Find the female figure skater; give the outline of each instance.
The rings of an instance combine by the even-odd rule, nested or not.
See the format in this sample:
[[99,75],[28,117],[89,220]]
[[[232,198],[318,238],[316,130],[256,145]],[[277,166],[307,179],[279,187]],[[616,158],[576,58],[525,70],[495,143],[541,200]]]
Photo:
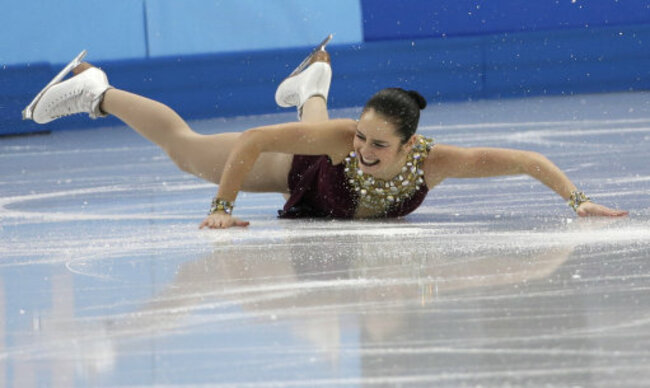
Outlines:
[[[41,124],[70,114],[87,113],[93,118],[112,114],[164,150],[180,169],[219,185],[207,218],[200,224],[200,228],[225,228],[250,224],[233,216],[234,202],[239,191],[283,193],[288,200],[279,215],[284,218],[303,217],[366,218],[403,216],[415,210],[423,201],[428,191],[447,178],[471,178],[518,174],[527,174],[539,180],[566,200],[579,216],[625,216],[627,212],[608,208],[593,202],[575,187],[560,169],[539,153],[509,149],[485,148],[464,148],[434,143],[431,139],[415,134],[421,110],[427,103],[419,93],[395,88],[380,90],[367,102],[358,121],[350,119],[329,120],[326,103],[332,74],[329,55],[324,49],[329,37],[277,88],[276,101],[282,107],[297,106],[300,121],[254,128],[243,132],[203,135],[195,133],[179,115],[163,104],[110,86],[104,71],[81,61],[84,51],[43,89],[22,114]],[[66,80],[60,81],[71,69],[74,75]]]

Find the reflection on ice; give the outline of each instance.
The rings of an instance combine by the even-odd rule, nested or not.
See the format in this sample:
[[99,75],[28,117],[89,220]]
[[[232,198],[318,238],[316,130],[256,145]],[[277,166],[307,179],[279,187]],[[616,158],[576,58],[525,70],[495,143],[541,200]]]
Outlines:
[[[636,348],[650,319],[644,295],[649,285],[646,259],[650,235],[637,234],[632,240],[624,237],[640,227],[621,225],[630,221],[580,220],[567,226],[561,233],[487,230],[484,237],[460,232],[437,235],[438,230],[421,225],[416,233],[384,234],[382,240],[362,229],[347,236],[334,234],[315,240],[313,231],[332,231],[320,224],[310,231],[310,223],[303,223],[297,237],[242,240],[229,246],[218,240],[208,249],[169,257],[166,252],[149,250],[150,256],[132,255],[80,259],[69,265],[81,276],[103,273],[106,278],[81,296],[72,294],[73,275],[62,273],[52,279],[52,292],[56,297],[51,313],[38,317],[39,323],[25,344],[10,348],[5,355],[16,363],[67,359],[85,375],[115,373],[122,359],[140,360],[155,349],[156,358],[175,364],[166,371],[176,380],[185,374],[194,353],[204,360],[195,366],[207,380],[229,375],[229,381],[239,381],[231,368],[255,368],[255,374],[277,382],[296,375],[296,367],[314,378],[303,383],[359,384],[376,382],[467,383],[477,379],[496,382],[509,377],[510,381],[582,381],[583,373],[593,374],[591,358],[608,366],[597,373],[631,371],[643,375],[649,351]],[[160,282],[152,281],[146,288],[140,281],[153,265],[167,267]],[[73,307],[75,299],[90,298],[90,305]],[[113,290],[126,297],[105,298]],[[540,367],[541,360],[555,360],[547,367]],[[268,368],[257,368],[269,362],[278,364]],[[565,366],[564,374],[557,370],[558,365]],[[130,271],[140,272],[135,279]]]

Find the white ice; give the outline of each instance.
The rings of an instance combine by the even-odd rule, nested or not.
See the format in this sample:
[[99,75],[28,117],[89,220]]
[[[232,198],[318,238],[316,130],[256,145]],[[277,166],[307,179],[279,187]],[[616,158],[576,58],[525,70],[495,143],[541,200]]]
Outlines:
[[[405,219],[386,221],[279,220],[274,216],[283,203],[280,195],[244,194],[238,199],[237,214],[252,223],[248,229],[197,230],[216,188],[176,169],[163,152],[125,127],[59,132],[47,136],[0,138],[0,386],[17,387],[46,386],[395,386],[643,386],[650,379],[650,92],[432,104],[423,114],[420,131],[444,144],[521,148],[541,152],[558,164],[581,189],[599,203],[631,211],[625,219],[577,219],[561,198],[541,184],[525,176],[447,181],[431,191],[423,206]],[[253,126],[294,119],[293,113],[191,122],[199,132],[239,131]],[[359,108],[332,112],[333,117],[357,117]]]

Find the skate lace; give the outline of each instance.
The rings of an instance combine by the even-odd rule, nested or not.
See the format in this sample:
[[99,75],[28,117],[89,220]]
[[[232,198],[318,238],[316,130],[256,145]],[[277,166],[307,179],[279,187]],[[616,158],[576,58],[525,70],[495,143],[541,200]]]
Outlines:
[[83,107],[84,101],[83,95],[84,93],[84,88],[78,87],[67,92],[51,103],[47,108],[48,111],[52,113],[52,117],[57,118],[63,117],[85,112],[85,108]]

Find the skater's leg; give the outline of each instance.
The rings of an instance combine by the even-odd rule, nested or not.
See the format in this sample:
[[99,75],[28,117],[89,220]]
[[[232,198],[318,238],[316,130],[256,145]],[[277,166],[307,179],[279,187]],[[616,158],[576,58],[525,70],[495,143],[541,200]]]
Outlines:
[[[24,118],[33,118],[36,123],[45,124],[64,116],[79,113],[86,113],[94,118],[112,114],[119,118],[143,136],[161,147],[182,170],[212,182],[218,183],[229,155],[240,135],[239,133],[227,133],[207,136],[195,133],[177,113],[163,104],[141,96],[111,87],[104,72],[83,62],[72,71],[76,74],[68,80],[58,82],[58,76],[45,88],[23,112]],[[241,188],[246,191],[287,191],[287,176],[290,166],[290,159],[287,155],[273,154],[261,154],[261,156]]]
[[310,122],[327,121],[329,117],[327,109],[326,101],[323,97],[319,96],[313,96],[306,101],[302,107],[301,121],[306,122]]
[[[299,109],[299,118],[301,122],[314,122],[327,121],[329,118],[327,107],[326,96],[320,95],[314,95],[309,97]],[[329,57],[324,54],[319,55],[324,58],[329,62]],[[283,193],[286,201],[289,197],[289,193]],[[288,166],[289,166],[289,159],[282,162]],[[281,179],[278,176],[276,180]]]
[[[298,111],[298,118],[303,121],[303,115],[306,108],[312,112],[307,113],[311,116],[306,121],[316,121],[327,120],[326,109],[324,116],[322,107],[326,106],[332,75],[330,55],[320,45],[318,49],[311,53],[292,74],[279,85],[276,91],[275,98],[277,104],[282,107],[288,107],[295,106]],[[322,101],[315,103],[315,97],[317,97]],[[326,44],[330,40],[326,39],[322,44]],[[315,108],[307,106],[317,104]]]
[[170,149],[180,137],[195,134],[184,120],[174,110],[159,102],[120,89],[108,89],[99,108],[104,112],[111,114],[117,117],[144,137],[166,150]]
[[[211,135],[204,135],[194,132],[184,120],[174,111],[162,103],[123,90],[111,89],[105,93],[101,108],[105,112],[116,116],[144,137],[158,145],[163,149],[180,169],[201,178],[215,183],[219,182],[228,157],[241,133],[226,133]],[[286,178],[290,167],[290,157],[284,154],[263,153],[243,183],[242,190],[257,192],[286,192],[287,188]]]

